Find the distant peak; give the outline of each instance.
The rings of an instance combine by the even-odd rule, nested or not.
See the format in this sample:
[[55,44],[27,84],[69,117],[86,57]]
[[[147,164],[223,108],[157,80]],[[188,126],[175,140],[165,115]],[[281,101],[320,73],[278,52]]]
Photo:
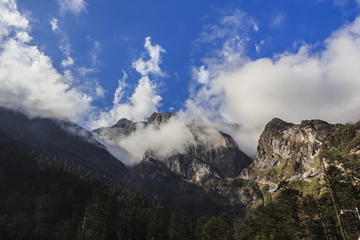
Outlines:
[[168,121],[171,117],[175,117],[175,114],[174,114],[170,112],[164,112],[160,113],[154,112],[147,121],[150,125],[151,123],[155,124],[160,125],[160,124],[168,122]]

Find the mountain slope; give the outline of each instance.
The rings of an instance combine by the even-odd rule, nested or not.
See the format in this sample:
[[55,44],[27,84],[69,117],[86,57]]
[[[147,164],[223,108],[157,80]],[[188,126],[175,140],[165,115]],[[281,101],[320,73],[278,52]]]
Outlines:
[[[134,189],[157,201],[161,202],[164,206],[180,211],[184,208],[194,209],[198,216],[205,214],[218,215],[225,211],[238,215],[242,215],[245,207],[244,200],[241,196],[245,193],[246,189],[238,190],[242,187],[246,187],[249,181],[244,180],[229,182],[231,178],[239,175],[242,169],[248,166],[252,160],[240,150],[236,142],[228,134],[208,128],[203,124],[198,122],[194,122],[185,126],[192,136],[180,153],[175,151],[171,154],[164,156],[153,150],[149,149],[144,153],[141,162],[131,168],[131,180]],[[135,123],[126,119],[119,120],[117,124],[109,128],[101,128],[93,131],[93,133],[108,140],[115,142],[119,139],[125,139],[138,131],[149,128],[161,130],[177,118],[174,114],[167,112],[163,113],[153,113],[147,121]],[[145,139],[141,139],[145,141],[152,141]]]
[[[242,169],[250,165],[252,160],[244,153],[240,150],[237,144],[230,135],[222,132],[209,129],[204,125],[200,123],[196,123],[186,126],[193,138],[187,142],[181,152],[174,151],[172,154],[164,156],[159,155],[157,152],[150,148],[144,153],[142,159],[146,159],[150,156],[163,163],[166,168],[185,179],[201,183],[212,177],[219,178],[233,177],[239,175]],[[139,129],[143,129],[151,126],[157,130],[167,124],[172,119],[176,119],[175,115],[166,111],[165,113],[154,113],[149,117],[147,122],[141,122],[135,123],[131,121],[124,119],[119,120],[117,124],[109,128],[101,128],[92,132],[102,138],[112,141],[118,139],[125,138]]]
[[49,155],[55,160],[64,157],[67,161],[72,162],[86,170],[97,172],[116,178],[128,178],[128,170],[123,163],[114,157],[103,145],[96,141],[92,134],[75,123],[68,121],[50,118],[43,118],[37,117],[30,119],[28,116],[21,112],[4,108],[0,108],[0,144],[23,148],[32,151],[36,154],[45,154]]

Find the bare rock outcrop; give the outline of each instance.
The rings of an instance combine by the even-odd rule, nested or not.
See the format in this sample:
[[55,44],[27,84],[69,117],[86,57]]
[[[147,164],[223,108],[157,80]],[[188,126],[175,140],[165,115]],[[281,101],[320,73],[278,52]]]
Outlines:
[[[256,157],[250,166],[241,173],[241,177],[247,179],[255,181],[262,184],[268,184],[273,191],[281,180],[304,180],[319,175],[323,170],[318,156],[323,145],[328,145],[328,135],[337,129],[337,125],[330,124],[324,121],[318,120],[307,120],[303,121],[299,124],[288,123],[278,118],[273,118],[266,126],[259,140]],[[273,170],[271,174],[269,172]]]

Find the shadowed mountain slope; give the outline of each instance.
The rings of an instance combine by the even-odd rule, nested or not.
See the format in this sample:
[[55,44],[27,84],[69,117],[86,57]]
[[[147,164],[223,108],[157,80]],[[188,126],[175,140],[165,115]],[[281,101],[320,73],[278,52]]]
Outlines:
[[0,108],[0,144],[23,148],[36,154],[44,154],[49,155],[55,160],[61,158],[74,163],[82,168],[116,178],[120,178],[127,179],[129,174],[128,170],[122,162],[117,159],[101,144],[94,138],[93,134],[76,124],[69,121],[50,118],[39,118],[41,117],[30,118],[21,112],[4,108]]

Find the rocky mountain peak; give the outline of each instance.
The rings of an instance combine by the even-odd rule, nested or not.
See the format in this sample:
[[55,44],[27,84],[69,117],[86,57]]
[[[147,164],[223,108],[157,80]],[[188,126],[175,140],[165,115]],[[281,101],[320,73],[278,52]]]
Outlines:
[[321,165],[318,158],[322,145],[326,146],[328,136],[335,131],[342,124],[334,125],[318,119],[312,120],[304,120],[299,124],[288,123],[278,118],[273,118],[266,126],[259,139],[256,157],[249,168],[245,169],[242,173],[242,178],[253,180],[257,182],[271,186],[276,188],[277,185],[281,180],[306,179],[319,175],[322,171]]
[[137,127],[135,122],[129,120],[125,118],[121,118],[114,126],[110,127],[113,128],[117,129],[116,134],[122,134],[126,136],[127,136],[131,133],[135,131]]
[[113,127],[118,127],[125,128],[132,124],[133,122],[125,118],[123,118],[119,120]]
[[273,118],[265,127],[263,134],[265,133],[265,134],[269,132],[273,133],[276,132],[280,132],[287,128],[288,127],[293,125],[295,124],[286,122],[279,118]]
[[175,117],[175,115],[174,114],[170,112],[166,112],[160,113],[155,112],[150,116],[151,117],[147,119],[147,123],[150,124],[160,125],[168,122],[171,117]]

